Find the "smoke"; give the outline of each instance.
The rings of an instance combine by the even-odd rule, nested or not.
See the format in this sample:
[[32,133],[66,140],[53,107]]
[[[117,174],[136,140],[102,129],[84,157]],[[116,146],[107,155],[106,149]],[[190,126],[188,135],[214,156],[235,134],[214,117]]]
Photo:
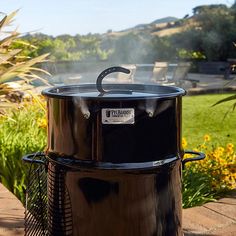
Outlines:
[[90,115],[90,112],[88,106],[86,102],[83,98],[74,96],[73,98],[73,102],[75,106],[76,107],[80,108],[80,110],[82,114],[85,117],[83,118],[89,119]]
[[[119,64],[121,63],[126,64],[131,63],[129,64],[153,63],[153,59],[151,54],[150,56],[152,45],[151,41],[153,37],[151,35],[145,34],[144,34],[129,33],[119,37],[114,41],[113,46],[113,52],[110,57],[109,59],[114,63],[118,63]],[[106,47],[104,46],[105,42],[103,42],[103,47]]]
[[141,110],[145,110],[149,117],[155,117],[162,113],[168,109],[172,106],[173,106],[173,100],[165,100],[161,101],[156,99],[147,99],[144,104],[140,105],[139,108]]

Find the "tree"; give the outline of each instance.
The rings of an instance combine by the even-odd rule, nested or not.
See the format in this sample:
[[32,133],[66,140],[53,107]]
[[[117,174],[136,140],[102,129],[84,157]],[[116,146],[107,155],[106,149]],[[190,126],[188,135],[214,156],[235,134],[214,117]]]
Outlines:
[[193,14],[195,15],[199,15],[208,13],[214,11],[212,12],[217,11],[220,9],[221,10],[227,10],[227,6],[223,4],[212,4],[210,5],[204,5],[198,6],[194,8],[193,9]]
[[171,43],[179,50],[186,50],[191,52],[197,52],[204,56],[207,60],[212,61],[218,61],[216,60],[226,61],[230,57],[235,57],[235,50],[233,50],[233,43],[236,39],[235,20],[234,11],[230,8],[225,5],[219,4],[221,5],[207,5],[195,7],[193,10],[195,15],[191,19],[189,29],[185,31],[178,34],[173,35],[170,39]]

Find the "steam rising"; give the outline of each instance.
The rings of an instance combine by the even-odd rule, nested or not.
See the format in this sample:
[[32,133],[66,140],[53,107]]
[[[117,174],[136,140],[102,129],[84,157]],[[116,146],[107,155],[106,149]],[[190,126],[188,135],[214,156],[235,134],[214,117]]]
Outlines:
[[147,99],[143,105],[144,106],[140,106],[139,109],[143,110],[147,113],[149,117],[155,117],[165,111],[172,106],[173,101],[171,100],[160,101],[156,99]]
[[86,119],[89,119],[90,115],[90,111],[89,110],[86,102],[83,98],[79,97],[73,97],[73,101],[75,105],[75,106],[79,107],[81,112]]

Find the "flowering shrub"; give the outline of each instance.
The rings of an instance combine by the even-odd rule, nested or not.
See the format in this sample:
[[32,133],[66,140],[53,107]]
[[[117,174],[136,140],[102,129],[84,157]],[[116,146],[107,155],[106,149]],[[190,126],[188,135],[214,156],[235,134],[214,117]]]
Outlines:
[[[234,189],[236,189],[236,156],[233,143],[229,143],[224,146],[217,146],[211,142],[211,138],[210,135],[205,135],[203,138],[203,143],[193,150],[202,152],[206,154],[206,158],[201,161],[187,163],[183,175],[184,175],[183,190],[184,207],[189,207],[195,205],[201,204],[207,201],[212,200],[220,196],[224,192]],[[182,145],[185,150],[187,147],[187,142],[185,138],[182,138]],[[189,157],[189,154],[185,154],[184,158]],[[195,197],[197,199],[192,199]]]
[[31,101],[25,101],[19,108],[14,107],[11,112],[9,112],[7,116],[1,116],[0,119],[0,182],[3,184],[11,191],[24,203],[25,193],[24,193],[26,186],[27,179],[27,175],[29,170],[29,166],[25,163],[23,163],[22,158],[23,155],[39,151],[43,151],[45,147],[46,143],[45,114],[44,110],[39,105],[37,98],[43,103],[44,102],[42,99],[35,96]]

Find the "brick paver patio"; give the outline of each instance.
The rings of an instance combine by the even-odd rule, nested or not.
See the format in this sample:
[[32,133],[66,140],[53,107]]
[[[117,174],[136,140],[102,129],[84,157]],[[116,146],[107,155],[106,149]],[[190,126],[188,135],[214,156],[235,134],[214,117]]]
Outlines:
[[[201,236],[205,235],[212,236],[236,236],[236,191],[235,193],[227,197],[215,202],[208,203],[203,206],[186,209],[183,210],[183,225],[185,236]],[[0,236],[24,236],[24,208],[20,201],[0,183]]]

